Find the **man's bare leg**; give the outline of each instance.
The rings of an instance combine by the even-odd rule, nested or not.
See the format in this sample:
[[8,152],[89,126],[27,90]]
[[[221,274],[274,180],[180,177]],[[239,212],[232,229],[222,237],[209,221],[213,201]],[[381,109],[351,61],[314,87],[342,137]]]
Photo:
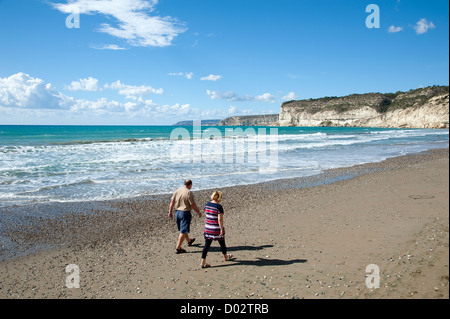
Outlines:
[[179,236],[176,249],[177,249],[177,250],[181,248],[181,246],[185,239],[188,243],[190,240],[189,236],[186,232],[186,234],[180,233]]

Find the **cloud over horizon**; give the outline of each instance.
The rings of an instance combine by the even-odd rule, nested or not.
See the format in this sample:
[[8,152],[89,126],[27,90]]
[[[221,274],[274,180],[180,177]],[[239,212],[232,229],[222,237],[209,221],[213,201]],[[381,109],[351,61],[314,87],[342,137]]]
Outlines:
[[291,92],[286,95],[282,97],[282,100],[293,100],[298,98],[298,96],[293,92]]
[[20,72],[5,78],[0,78],[0,106],[6,107],[28,109],[69,109],[72,103],[72,99],[57,91],[50,83],[46,83],[41,79],[32,77],[22,72]]
[[265,102],[273,102],[277,99],[272,94],[268,93],[261,94],[254,97],[250,95],[240,96],[239,95],[232,91],[223,92],[217,91],[213,91],[207,90],[207,95],[209,95],[211,99],[215,100],[220,99],[226,100],[229,101],[244,101]]
[[[232,115],[239,115],[252,113],[250,109],[240,110],[234,106],[230,106],[227,110],[213,109],[203,110],[193,107],[188,103],[160,104],[144,97],[150,93],[162,94],[162,89],[155,89],[150,86],[144,85],[136,86],[124,84],[120,80],[100,86],[98,79],[91,77],[72,82],[66,89],[73,91],[101,91],[105,89],[117,90],[119,94],[124,96],[129,101],[119,101],[103,97],[95,99],[76,98],[65,95],[57,90],[50,84],[41,79],[19,72],[8,77],[0,78],[0,110],[5,114],[23,114],[24,118],[28,116],[37,116],[41,118],[50,117],[56,114],[77,115],[107,119],[112,116],[130,118],[155,118],[176,121],[181,115],[185,118],[197,118],[224,117]],[[264,94],[254,99],[266,100],[270,99],[271,95]]]
[[162,88],[156,89],[150,86],[146,85],[136,86],[124,84],[119,80],[116,81],[109,84],[105,84],[103,88],[108,89],[118,90],[118,93],[126,96],[126,98],[135,100],[138,97],[142,97],[146,96],[151,93],[158,94],[160,95],[164,93]]
[[72,91],[98,91],[99,89],[98,83],[98,79],[93,78],[91,77],[87,77],[89,78],[81,79],[78,81],[72,81],[70,85],[65,88],[69,90]]
[[[162,94],[162,89],[154,89],[149,86],[134,86],[124,84],[119,80],[110,84],[105,84],[103,88],[118,90],[118,93],[134,101],[120,102],[102,97],[95,100],[81,99],[76,99],[58,92],[50,83],[45,83],[43,79],[36,78],[22,72],[7,77],[0,79],[0,107],[10,109],[39,109],[46,110],[51,109],[76,113],[88,111],[92,111],[93,115],[105,114],[109,112],[138,112],[141,114],[155,114],[163,110],[168,111],[172,109],[167,106],[160,106],[151,100],[142,98],[150,93]],[[94,91],[101,90],[97,79],[90,77],[78,81],[74,81],[66,88],[70,90]],[[177,109],[176,105],[173,109]]]

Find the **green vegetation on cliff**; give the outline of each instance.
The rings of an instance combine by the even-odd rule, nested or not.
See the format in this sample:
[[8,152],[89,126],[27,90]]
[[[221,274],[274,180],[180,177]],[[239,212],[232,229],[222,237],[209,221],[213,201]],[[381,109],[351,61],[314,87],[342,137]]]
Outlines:
[[394,93],[378,93],[354,94],[342,97],[326,97],[314,99],[300,100],[293,100],[284,102],[281,106],[282,109],[292,107],[311,114],[327,110],[341,113],[367,106],[371,107],[381,114],[398,109],[415,108],[420,107],[428,102],[433,98],[437,96],[444,95],[441,99],[445,100],[445,94],[449,94],[449,86],[433,86],[431,87],[421,88],[404,92],[399,91]]

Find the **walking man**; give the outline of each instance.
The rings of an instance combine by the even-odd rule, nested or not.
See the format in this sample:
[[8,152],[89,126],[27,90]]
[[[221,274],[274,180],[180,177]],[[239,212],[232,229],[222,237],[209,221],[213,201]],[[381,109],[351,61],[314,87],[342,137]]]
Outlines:
[[200,218],[202,216],[195,202],[194,195],[191,191],[192,185],[192,180],[185,180],[184,186],[176,190],[173,195],[171,199],[168,216],[172,219],[174,214],[172,214],[174,207],[176,211],[176,221],[178,229],[180,232],[176,248],[176,254],[187,252],[181,248],[182,243],[183,243],[185,239],[190,247],[196,239],[194,238],[189,238],[190,228],[191,218],[192,220],[191,210],[194,209],[197,213]]

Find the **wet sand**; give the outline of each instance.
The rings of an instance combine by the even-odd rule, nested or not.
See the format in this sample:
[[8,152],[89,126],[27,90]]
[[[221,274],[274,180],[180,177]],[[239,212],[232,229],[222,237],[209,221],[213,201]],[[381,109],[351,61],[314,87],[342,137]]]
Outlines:
[[[190,236],[198,238],[192,247],[184,246],[188,253],[175,255],[177,232],[175,222],[167,217],[170,195],[142,197],[126,200],[92,203],[42,204],[19,208],[4,209],[1,229],[0,298],[264,298],[449,298],[449,217],[449,159],[448,148],[390,159],[381,162],[328,171],[319,176],[274,181],[269,183],[223,188],[227,247],[235,260],[223,262],[218,244],[214,243],[208,255],[208,262],[214,267],[206,269],[199,268],[203,241],[204,216],[199,219],[194,212]],[[375,264],[380,270],[380,288],[366,287],[366,266]],[[76,264],[80,271],[80,288],[67,288],[67,264]],[[194,179],[194,193],[201,208],[209,199],[210,191],[196,191]]]

